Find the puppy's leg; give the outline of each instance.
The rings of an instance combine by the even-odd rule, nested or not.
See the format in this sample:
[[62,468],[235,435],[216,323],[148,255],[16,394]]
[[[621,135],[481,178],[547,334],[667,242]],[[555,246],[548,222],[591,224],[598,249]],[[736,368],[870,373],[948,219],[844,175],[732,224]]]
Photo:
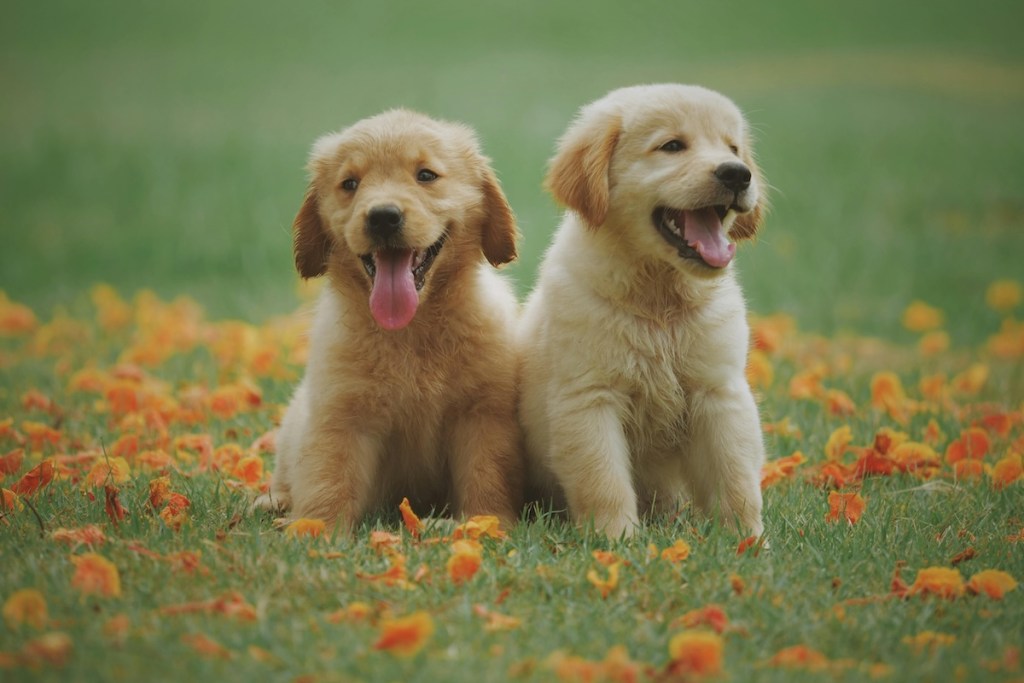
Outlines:
[[629,450],[619,414],[613,401],[593,392],[581,392],[572,398],[563,398],[553,402],[558,412],[552,415],[549,460],[552,469],[565,491],[571,516],[579,525],[593,521],[595,529],[612,538],[632,535],[638,522],[637,498],[632,481]]
[[253,502],[253,509],[276,513],[287,511],[292,507],[289,476],[289,461],[290,451],[282,451],[279,446],[275,459],[275,468],[271,478],[271,483],[269,492],[258,497]]
[[760,479],[765,456],[760,423],[755,401],[747,383],[741,379],[730,385],[711,390],[693,397],[689,446],[683,462],[695,505],[706,514],[718,513],[726,523],[738,522],[745,533],[761,535],[763,531]]
[[524,481],[521,435],[513,401],[507,401],[508,405],[470,407],[457,417],[452,430],[450,469],[452,478],[452,501],[456,515],[467,516],[486,514],[496,515],[507,528],[515,523],[522,504]]
[[292,517],[322,519],[346,532],[352,530],[375,501],[373,488],[378,466],[381,444],[375,435],[346,429],[321,427],[306,432],[291,468]]
[[285,414],[277,433],[273,473],[269,492],[257,498],[253,504],[253,508],[277,513],[289,510],[292,506],[291,495],[291,467],[301,448],[302,435],[306,431],[309,418],[309,399],[308,380],[304,379],[298,386]]

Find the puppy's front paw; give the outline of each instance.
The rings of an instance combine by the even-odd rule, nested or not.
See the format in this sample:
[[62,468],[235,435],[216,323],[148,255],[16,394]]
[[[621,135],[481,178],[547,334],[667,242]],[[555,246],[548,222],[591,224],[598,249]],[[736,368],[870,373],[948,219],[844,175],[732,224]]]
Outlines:
[[290,495],[270,492],[260,496],[253,501],[251,510],[255,512],[281,513],[291,508],[291,500]]
[[638,520],[622,513],[603,517],[594,517],[594,526],[595,530],[603,533],[611,540],[625,539],[632,537],[637,530]]

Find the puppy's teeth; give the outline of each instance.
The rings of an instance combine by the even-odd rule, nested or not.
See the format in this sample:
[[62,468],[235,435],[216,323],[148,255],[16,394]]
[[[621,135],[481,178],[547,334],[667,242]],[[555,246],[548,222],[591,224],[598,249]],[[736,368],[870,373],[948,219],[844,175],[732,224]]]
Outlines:
[[674,220],[670,218],[665,221],[666,225],[670,231],[677,235],[680,235],[680,232]]

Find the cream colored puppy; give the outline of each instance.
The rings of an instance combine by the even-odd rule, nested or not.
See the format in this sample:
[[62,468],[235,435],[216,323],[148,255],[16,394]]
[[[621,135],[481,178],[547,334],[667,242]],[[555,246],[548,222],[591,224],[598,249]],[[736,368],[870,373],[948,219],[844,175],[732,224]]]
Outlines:
[[283,419],[277,441],[276,465],[269,494],[256,502],[259,507],[290,510],[290,518],[320,518],[349,530],[374,508],[396,506],[404,495],[421,511],[446,508],[457,515],[495,514],[508,524],[518,519],[522,481],[521,437],[516,414],[516,362],[512,337],[518,303],[509,285],[491,268],[515,259],[517,232],[513,213],[470,128],[398,109],[365,120],[315,142],[309,164],[312,181],[294,223],[295,261],[302,277],[328,276],[311,326],[308,366]]
[[518,332],[522,369],[520,418],[525,430],[533,488],[558,500],[563,493],[572,518],[615,537],[631,534],[643,513],[675,511],[686,493],[700,511],[715,514],[753,534],[762,534],[760,471],[765,457],[757,408],[745,375],[749,333],[743,297],[732,266],[736,240],[753,237],[761,222],[764,187],[753,158],[749,130],[738,108],[724,96],[700,87],[669,84],[622,88],[583,108],[561,140],[545,183],[568,209],[541,267],[537,286],[529,299]]

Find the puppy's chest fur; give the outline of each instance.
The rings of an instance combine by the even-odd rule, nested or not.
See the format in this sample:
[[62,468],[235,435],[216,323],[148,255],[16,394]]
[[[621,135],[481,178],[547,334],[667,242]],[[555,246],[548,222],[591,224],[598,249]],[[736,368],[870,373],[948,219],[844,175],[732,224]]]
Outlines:
[[614,383],[625,398],[624,425],[629,443],[639,452],[650,450],[658,452],[676,449],[685,442],[691,412],[699,407],[701,397],[713,381],[714,372],[724,361],[718,357],[712,335],[707,335],[707,326],[698,313],[689,313],[669,322],[632,319],[624,322],[616,331],[625,343],[620,346],[621,358],[610,363],[608,369],[615,374]]

